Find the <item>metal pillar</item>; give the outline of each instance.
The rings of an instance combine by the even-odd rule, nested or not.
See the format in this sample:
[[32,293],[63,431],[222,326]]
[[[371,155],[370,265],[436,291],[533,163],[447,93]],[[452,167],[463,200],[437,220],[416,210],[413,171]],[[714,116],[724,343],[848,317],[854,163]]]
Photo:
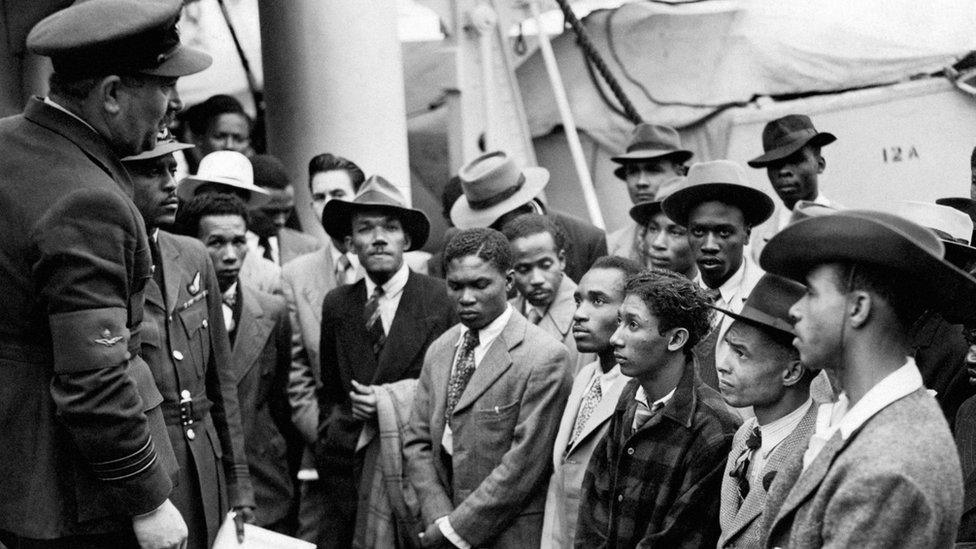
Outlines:
[[309,206],[310,198],[307,182],[307,165],[311,157],[322,152],[330,152],[349,158],[361,166],[367,175],[380,174],[399,187],[410,201],[410,182],[402,57],[397,31],[396,0],[291,0],[286,2],[260,2],[260,10],[268,143],[269,152],[280,158],[287,167],[295,185],[296,205],[302,225],[306,230],[318,232],[322,230]]

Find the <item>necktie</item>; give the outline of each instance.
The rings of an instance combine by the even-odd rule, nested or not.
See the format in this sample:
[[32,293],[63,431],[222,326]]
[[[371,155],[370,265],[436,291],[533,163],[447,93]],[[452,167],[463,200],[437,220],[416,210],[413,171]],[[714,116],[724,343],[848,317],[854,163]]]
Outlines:
[[750,433],[746,441],[746,448],[737,461],[736,467],[731,471],[729,475],[737,480],[738,489],[741,500],[746,498],[750,490],[750,486],[748,478],[748,471],[751,460],[750,458],[753,453],[761,447],[761,433],[757,424]]
[[588,420],[599,403],[602,397],[602,390],[600,381],[596,379],[584,397],[575,423],[569,445],[575,443],[581,434]]
[[542,318],[542,316],[539,312],[535,307],[530,307],[529,312],[528,310],[527,320],[533,324],[538,325]]
[[258,245],[262,248],[263,252],[263,257],[270,261],[274,261],[274,259],[269,236],[259,236]]
[[229,335],[233,333],[236,327],[236,322],[234,318],[234,314],[236,303],[236,288],[233,290],[229,290],[222,295],[222,308],[225,326]]
[[632,429],[635,432],[645,425],[658,411],[664,407],[664,403],[658,402],[654,403],[652,407],[648,409],[647,405],[642,402],[638,401],[633,422]]
[[335,279],[337,285],[343,285],[348,283],[347,276],[347,272],[351,266],[351,263],[348,257],[344,254],[340,254],[336,262],[335,269]]
[[366,330],[371,336],[373,343],[373,352],[378,355],[385,341],[386,337],[385,331],[383,327],[379,306],[379,300],[385,294],[382,286],[377,285],[373,293],[365,305],[364,310],[364,318]]
[[474,352],[479,343],[478,333],[473,330],[468,330],[465,334],[455,362],[448,389],[448,399],[445,414],[445,422],[449,423],[452,418],[454,409],[475,370]]

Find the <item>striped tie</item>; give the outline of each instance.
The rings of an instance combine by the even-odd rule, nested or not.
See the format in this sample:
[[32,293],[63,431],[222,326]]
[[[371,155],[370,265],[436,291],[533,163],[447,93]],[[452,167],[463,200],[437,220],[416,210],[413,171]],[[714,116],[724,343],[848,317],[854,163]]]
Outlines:
[[373,342],[373,351],[377,356],[385,343],[386,335],[382,323],[379,307],[379,300],[385,294],[382,286],[377,285],[373,293],[367,302],[364,308],[364,317],[366,330],[370,335]]

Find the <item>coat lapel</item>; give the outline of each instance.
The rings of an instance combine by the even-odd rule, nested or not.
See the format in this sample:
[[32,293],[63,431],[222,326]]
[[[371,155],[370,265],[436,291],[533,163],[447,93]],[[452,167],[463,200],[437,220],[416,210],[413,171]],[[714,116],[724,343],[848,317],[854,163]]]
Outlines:
[[774,528],[781,519],[797,510],[818,488],[829,470],[834,460],[850,439],[844,440],[839,431],[836,431],[807,469],[802,471],[783,503],[773,524]]
[[564,274],[561,281],[559,290],[546,315],[543,320],[549,324],[544,328],[550,331],[555,330],[559,335],[558,339],[562,340],[569,332],[572,326],[574,316],[576,309],[574,294],[577,286],[569,277]]
[[605,388],[600,401],[592,413],[589,419],[580,434],[579,438],[575,441],[569,451],[571,453],[593,433],[598,431],[604,422],[609,420],[613,414],[623,388],[630,378],[621,374],[615,377]]
[[255,366],[268,337],[274,326],[273,319],[265,315],[257,296],[251,289],[245,286],[242,290],[242,303],[240,321],[234,340],[234,346],[232,350],[232,359],[239,382]]
[[513,362],[509,352],[521,343],[524,338],[527,321],[520,314],[513,314],[502,332],[491,345],[475,371],[455,407],[455,414],[470,405],[476,400],[503,374],[512,366]]
[[180,299],[180,289],[181,281],[188,280],[187,285],[197,283],[200,289],[204,288],[205,282],[202,278],[204,273],[197,273],[200,279],[195,281],[188,278],[196,275],[192,273],[184,273],[183,268],[183,263],[179,261],[180,251],[175,242],[165,232],[159,231],[157,241],[163,262],[163,276],[165,288],[166,308],[168,314],[172,314],[175,310]]
[[554,466],[558,467],[561,463],[564,452],[568,453],[571,449],[567,449],[582,401],[586,389],[598,371],[599,363],[591,363],[583,367],[574,381],[560,424],[553,451]]
[[[755,424],[752,420],[747,420],[739,429],[734,436],[727,463],[722,477],[721,502],[722,513],[720,520],[722,531],[719,546],[724,546],[726,541],[733,538],[751,521],[752,517],[746,520],[745,513],[745,507],[746,501],[740,502],[736,479],[730,477],[730,472],[734,470],[741,455],[746,449],[745,442],[749,432]],[[748,501],[753,494],[749,494]]]
[[410,271],[394,316],[387,338],[378,358],[377,368],[373,377],[373,385],[394,381],[402,377],[402,369],[411,363],[426,341],[427,323],[425,316],[424,295],[416,274]]

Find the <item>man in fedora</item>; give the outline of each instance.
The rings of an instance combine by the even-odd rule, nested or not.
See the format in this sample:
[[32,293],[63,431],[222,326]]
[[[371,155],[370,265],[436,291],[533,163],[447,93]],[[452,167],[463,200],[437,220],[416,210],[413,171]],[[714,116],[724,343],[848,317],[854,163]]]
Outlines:
[[[673,186],[686,172],[685,163],[693,157],[693,152],[681,148],[680,137],[675,129],[667,126],[641,123],[635,127],[625,153],[610,159],[621,165],[614,170],[614,175],[625,182],[632,205],[659,200],[659,192],[662,187]],[[630,223],[607,235],[609,254],[634,259],[646,267],[652,266],[653,262],[646,251],[643,228],[646,224]]]
[[761,264],[767,271],[806,283],[808,290],[789,311],[796,334],[794,344],[805,367],[833,371],[841,391],[838,413],[818,414],[817,427],[803,457],[803,469],[772,522],[767,547],[950,547],[955,539],[963,502],[963,483],[957,451],[937,402],[927,391],[911,353],[909,329],[925,310],[935,308],[950,322],[971,322],[976,316],[976,280],[943,260],[944,246],[932,231],[893,214],[862,210],[851,210],[808,219],[789,226],[772,238],[761,255]]
[[549,215],[566,235],[569,244],[566,251],[566,273],[574,282],[578,281],[598,257],[607,255],[606,235],[603,231],[581,220],[554,210],[549,210],[539,196],[549,182],[549,172],[545,168],[537,167],[518,168],[505,152],[495,151],[478,157],[461,168],[458,174],[464,194],[455,202],[451,210],[451,220],[458,229],[490,227],[500,231],[508,221],[525,213],[535,213]]
[[[727,159],[694,164],[680,187],[663,201],[662,208],[666,215],[678,225],[687,227],[689,240],[699,272],[696,280],[717,307],[738,313],[763,272],[745,251],[752,228],[767,220],[774,211],[773,200],[765,193],[751,185],[743,166]],[[724,336],[732,322],[732,317],[715,315],[711,332],[699,344],[695,350],[699,360],[700,374],[707,385],[718,389],[716,365],[723,362],[730,350]]]
[[428,236],[429,222],[424,212],[407,207],[401,192],[383,177],[371,176],[352,200],[333,199],[326,204],[323,213],[323,226],[330,237],[343,239],[348,247],[355,250],[367,276],[356,283],[337,287],[325,296],[322,308],[320,347],[321,386],[318,391],[319,425],[315,451],[317,468],[324,493],[328,494],[318,547],[350,547],[353,541],[360,478],[372,479],[372,471],[362,471],[361,434],[366,423],[376,423],[376,398],[374,386],[419,376],[426,350],[433,341],[457,321],[443,281],[410,271],[403,260],[403,252],[422,247]]
[[811,383],[819,372],[803,366],[792,343],[794,335],[788,309],[803,296],[805,289],[801,284],[773,274],[766,274],[758,283],[739,313],[717,309],[735,319],[724,337],[734,351],[718,368],[721,393],[726,403],[735,408],[752,407],[755,417],[747,419],[735,434],[722,482],[719,519],[722,529],[718,547],[759,546],[765,536],[764,525],[782,501],[769,501],[772,493],[786,494],[797,474],[789,472],[790,462],[799,459],[814,428],[818,403],[833,400],[829,385],[812,399]]
[[186,524],[169,498],[177,465],[159,406],[162,400],[146,363],[139,356],[144,287],[152,265],[145,224],[131,199],[132,183],[119,158],[154,148],[159,133],[182,106],[176,87],[177,78],[204,70],[212,61],[207,54],[181,45],[176,27],[182,3],[178,1],[88,0],[60,10],[37,23],[26,38],[29,52],[49,57],[53,68],[47,98],[31,98],[22,114],[0,120],[0,207],[4,232],[0,245],[0,279],[4,289],[0,303],[0,422],[5,427],[0,456],[0,543],[12,547],[171,547],[185,542]]
[[699,274],[694,254],[690,246],[687,229],[668,218],[661,208],[664,199],[680,187],[681,179],[672,179],[658,190],[657,198],[651,201],[638,203],[631,207],[629,213],[631,218],[641,229],[642,236],[641,243],[646,259],[650,262],[642,265],[672,270],[694,281]]

